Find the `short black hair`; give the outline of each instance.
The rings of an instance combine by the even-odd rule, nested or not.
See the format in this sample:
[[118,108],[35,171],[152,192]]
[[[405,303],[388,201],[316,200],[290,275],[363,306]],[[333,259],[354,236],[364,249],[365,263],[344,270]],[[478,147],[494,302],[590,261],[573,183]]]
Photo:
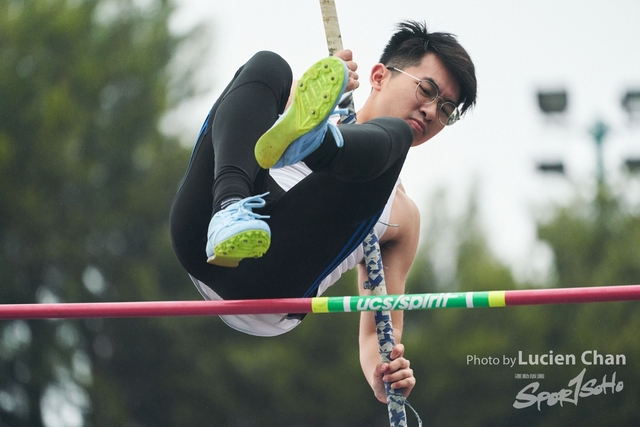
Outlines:
[[476,103],[477,89],[477,82],[475,72],[475,67],[468,53],[459,43],[454,34],[439,32],[428,32],[425,22],[409,21],[403,21],[397,25],[397,32],[393,34],[385,48],[379,62],[388,67],[403,68],[419,65],[427,53],[431,52],[437,55],[445,67],[460,86],[460,95],[459,104],[463,105],[460,109],[462,114]]

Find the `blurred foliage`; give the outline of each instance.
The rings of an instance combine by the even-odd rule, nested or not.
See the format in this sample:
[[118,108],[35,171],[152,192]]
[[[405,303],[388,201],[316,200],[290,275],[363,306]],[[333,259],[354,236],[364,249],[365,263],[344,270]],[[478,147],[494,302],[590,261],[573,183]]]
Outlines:
[[[157,131],[160,118],[191,91],[188,78],[175,78],[175,72],[188,76],[192,64],[170,64],[184,39],[168,32],[169,0],[7,0],[0,3],[0,269],[2,303],[165,300],[200,298],[171,252],[167,212],[189,158],[189,150]],[[309,315],[301,326],[284,336],[266,339],[243,335],[210,318],[116,319],[9,321],[0,322],[0,426],[230,426],[387,426],[386,408],[375,400],[361,373],[357,353],[358,315]],[[417,312],[407,312],[404,341],[419,382],[410,399],[428,425],[495,426],[638,425],[639,375],[633,368],[640,355],[638,310],[630,303]],[[640,215],[603,190],[596,199],[561,208],[539,227],[539,236],[554,252],[554,286],[565,287],[634,283],[640,275]],[[451,219],[435,199],[421,248],[407,285],[409,293],[525,288],[541,284],[519,283],[506,266],[493,256],[478,225],[473,203],[464,218]],[[589,397],[572,404],[515,409],[512,405],[518,392],[533,380],[515,379],[516,374],[544,374],[540,390],[557,391],[567,386],[584,366],[481,366],[467,363],[467,356],[510,358],[523,354],[579,354],[589,350],[627,356],[627,366],[588,366],[586,378],[616,377],[626,385],[620,393]],[[349,274],[330,290],[334,294],[355,294],[355,274]],[[438,267],[445,258],[448,269]]]
[[[168,1],[10,0],[0,2],[0,251],[0,273],[3,279],[0,296],[2,303],[159,299],[194,297],[186,288],[175,286],[184,276],[176,269],[168,235],[168,210],[189,152],[158,132],[158,119],[169,109],[167,68],[181,39],[168,33],[167,21],[172,9]],[[108,419],[132,420],[136,418],[135,408],[116,384],[114,374],[128,370],[128,359],[144,358],[145,343],[132,333],[158,337],[158,344],[170,341],[170,336],[156,325],[140,322],[134,328],[122,322],[82,321],[4,322],[0,362],[0,418],[5,426],[42,426],[42,406],[51,425],[57,418],[62,426],[82,423],[83,414],[96,425],[118,425]],[[139,378],[141,388],[149,383],[137,373],[129,379]],[[106,392],[114,399],[102,399]],[[139,389],[130,392],[143,395]]]
[[[640,342],[636,339],[640,318],[636,302],[518,307],[498,309],[448,310],[426,313],[408,312],[404,339],[417,377],[424,380],[411,397],[413,404],[423,409],[423,415],[432,425],[495,426],[638,425],[640,414],[633,405],[640,397],[640,392],[635,386],[640,379],[636,366],[640,353]],[[539,224],[539,238],[550,247],[554,255],[554,282],[544,286],[559,287],[598,286],[639,283],[640,256],[636,248],[640,231],[640,217],[636,210],[623,207],[623,196],[611,196],[604,188],[595,201],[579,200],[567,207],[557,207],[550,219]],[[542,284],[518,283],[507,268],[492,256],[477,222],[473,202],[467,216],[449,225],[455,229],[458,237],[456,274],[449,280],[428,284],[426,288],[447,291],[505,290],[536,287]],[[567,402],[550,406],[544,400],[539,411],[535,405],[521,410],[513,407],[516,395],[526,386],[537,381],[541,384],[538,391],[558,392],[563,389],[572,389],[569,383],[586,367],[585,380],[596,379],[598,384],[616,374],[616,382],[623,381],[624,389],[619,393],[580,398],[577,406]],[[504,357],[518,358],[521,351],[525,363],[530,355],[556,354],[575,355],[577,364],[561,366],[526,365],[504,366]],[[581,362],[582,352],[595,350],[600,354],[623,354],[627,358],[624,366],[587,366]],[[484,365],[475,359],[498,358],[498,365]],[[516,374],[543,375],[544,379],[517,379]],[[417,284],[412,284],[412,291],[420,292]],[[412,279],[421,275],[414,270]],[[425,245],[430,245],[428,232]]]

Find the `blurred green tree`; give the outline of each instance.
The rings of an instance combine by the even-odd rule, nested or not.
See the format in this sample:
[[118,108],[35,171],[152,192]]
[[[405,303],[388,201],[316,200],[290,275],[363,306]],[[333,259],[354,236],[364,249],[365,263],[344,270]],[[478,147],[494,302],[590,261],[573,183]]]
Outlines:
[[[638,383],[638,374],[631,361],[640,357],[640,345],[634,337],[639,327],[640,315],[635,302],[440,311],[425,313],[407,313],[405,339],[414,370],[421,383],[411,397],[413,404],[421,409],[426,420],[434,425],[496,426],[637,425],[640,415],[633,405],[640,397],[640,392],[629,385]],[[561,287],[598,286],[639,283],[640,261],[636,248],[640,230],[640,217],[636,208],[623,204],[624,197],[601,192],[594,201],[579,200],[570,206],[554,208],[549,219],[539,224],[539,238],[551,248],[554,255],[552,282],[547,284],[519,283],[505,266],[493,256],[479,227],[473,202],[460,220],[446,224],[456,235],[453,253],[457,260],[454,275],[432,276],[434,250],[438,250],[437,242],[430,242],[427,232],[420,262],[432,267],[414,270],[409,285],[413,292],[448,291],[506,290],[544,286]],[[614,373],[626,385],[621,393],[584,398],[577,405],[567,404],[550,407],[544,402],[539,412],[535,406],[519,410],[512,407],[517,393],[531,382],[540,381],[540,391],[554,392],[571,388],[567,383],[586,368],[585,380],[596,379],[600,384],[605,376],[610,382]],[[524,356],[548,354],[572,354],[577,356],[576,366],[504,366],[504,357],[518,358],[521,350]],[[624,354],[628,364],[620,366],[596,366],[583,364],[580,358],[583,352],[593,350],[606,354]],[[516,379],[515,374],[543,374],[542,380]],[[442,234],[443,226],[441,218],[436,226],[426,230]],[[481,358],[497,358],[498,364],[481,364]],[[433,277],[429,283],[415,283],[426,278]],[[447,216],[440,213],[431,216],[437,219]]]
[[[172,105],[169,99],[169,64],[182,38],[170,34],[167,21],[172,10],[169,1],[31,0],[0,1],[0,218],[0,273],[4,281],[0,293],[1,303],[156,299],[185,297],[185,287],[175,287],[179,271],[172,255],[167,231],[168,209],[189,152],[158,131],[159,119]],[[0,324],[0,420],[10,426],[81,425],[85,416],[96,419],[114,417],[126,420],[133,406],[114,390],[106,400],[102,389],[112,382],[106,372],[117,372],[117,367],[126,364],[128,348],[139,350],[137,338],[123,333],[131,329],[125,323],[95,321],[15,321]],[[161,334],[157,327],[143,324],[138,333]],[[172,84],[176,93],[188,94],[188,85]]]

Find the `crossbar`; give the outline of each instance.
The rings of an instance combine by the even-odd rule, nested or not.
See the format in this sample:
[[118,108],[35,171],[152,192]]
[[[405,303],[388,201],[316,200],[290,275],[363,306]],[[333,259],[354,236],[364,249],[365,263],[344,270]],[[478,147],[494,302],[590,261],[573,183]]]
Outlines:
[[21,319],[87,318],[128,318],[151,317],[231,315],[297,313],[326,313],[399,310],[423,310],[453,308],[470,308],[565,304],[630,301],[640,301],[640,285],[613,286],[495,291],[431,293],[375,296],[357,296],[216,301],[173,301],[127,302],[64,303],[14,304],[0,304],[0,320]]

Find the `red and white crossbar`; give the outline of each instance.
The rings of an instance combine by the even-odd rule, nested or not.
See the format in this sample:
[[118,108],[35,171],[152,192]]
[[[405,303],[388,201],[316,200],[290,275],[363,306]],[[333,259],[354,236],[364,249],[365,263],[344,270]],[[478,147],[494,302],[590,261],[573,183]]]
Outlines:
[[21,304],[0,304],[0,319],[102,318],[119,318],[228,315],[289,313],[324,313],[391,310],[416,310],[450,308],[472,308],[607,302],[632,301],[640,301],[640,285],[540,289],[478,292],[457,292],[376,296],[358,296],[217,301],[174,301],[128,302],[64,303]]

